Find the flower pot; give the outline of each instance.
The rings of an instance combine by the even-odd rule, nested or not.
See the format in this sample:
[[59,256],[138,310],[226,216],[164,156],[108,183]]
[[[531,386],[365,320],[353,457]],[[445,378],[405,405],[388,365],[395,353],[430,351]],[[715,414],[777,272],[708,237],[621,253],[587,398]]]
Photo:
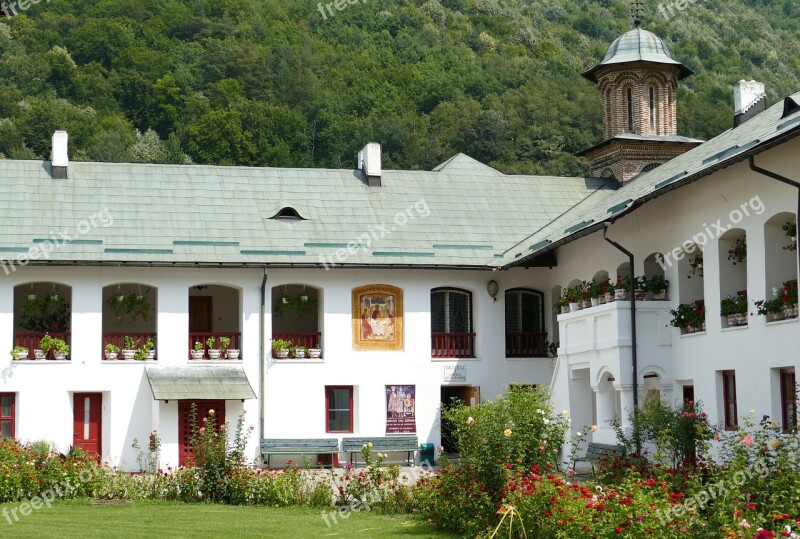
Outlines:
[[792,313],[793,311],[793,317],[798,317],[798,305],[794,305],[793,308]]
[[627,300],[627,290],[623,289],[616,289],[615,292],[614,296],[615,300]]
[[657,301],[661,301],[666,300],[666,290],[656,293],[652,293],[652,299]]
[[791,307],[784,307],[783,311],[785,318],[793,318],[796,316],[793,308]]
[[43,350],[39,349],[34,349],[34,359],[37,360],[44,360],[46,356],[45,352]]
[[591,307],[592,306],[591,302],[587,299],[582,302],[582,308],[586,309]]
[[570,308],[569,305],[563,305],[565,306],[561,306],[561,314],[565,314],[570,312]]
[[301,359],[305,358],[305,350],[296,350],[294,355],[296,359]]
[[130,360],[134,359],[135,354],[137,350],[129,349],[124,349],[122,350],[121,351],[121,359],[124,360]]
[[572,312],[579,310],[578,303],[572,302],[570,303],[569,304],[569,311]]
[[53,352],[54,360],[65,360],[67,354],[63,352],[57,352],[55,351]]
[[641,289],[636,289],[635,292],[635,297],[636,301],[643,301],[645,298],[645,291]]
[[192,359],[196,360],[203,359],[204,357],[204,350],[194,350],[194,349],[190,351]]
[[155,357],[155,350],[150,350],[146,352],[146,359],[149,360],[153,360]]
[[595,307],[595,306],[599,305],[599,298],[592,298],[591,297],[590,302],[591,307]]
[[234,360],[238,359],[240,354],[240,350],[236,349],[228,349],[225,354],[227,359]]
[[781,309],[781,311],[770,313],[772,317],[772,320],[775,321],[784,320],[785,316],[783,311]]
[[614,296],[612,293],[608,292],[607,291],[604,295],[604,298],[606,303],[610,303],[614,301]]
[[706,323],[704,322],[702,322],[701,327],[701,331],[705,331],[706,329]]
[[320,358],[321,354],[321,349],[309,348],[308,350],[309,358],[316,359]]
[[606,302],[605,296],[603,295],[602,295],[597,298],[598,302],[598,304],[605,304]]
[[747,325],[748,323],[748,315],[746,314],[736,314],[735,316],[736,320],[736,324],[741,326],[743,325]]
[[26,348],[26,350],[22,351],[12,354],[13,359],[18,361],[21,360],[27,360],[28,358],[29,352]]
[[214,349],[208,348],[208,353],[209,359],[215,360],[220,358],[221,352],[219,349]]
[[116,360],[118,356],[118,353],[116,352],[105,352],[104,355],[106,360]]
[[732,327],[737,325],[737,319],[735,314],[731,315],[728,315],[727,318],[728,327]]
[[696,330],[695,326],[689,325],[685,327],[687,328],[686,329],[687,333],[694,333]]
[[285,359],[288,358],[289,354],[289,350],[287,349],[283,349],[285,350],[277,350],[276,353],[277,358],[281,359]]

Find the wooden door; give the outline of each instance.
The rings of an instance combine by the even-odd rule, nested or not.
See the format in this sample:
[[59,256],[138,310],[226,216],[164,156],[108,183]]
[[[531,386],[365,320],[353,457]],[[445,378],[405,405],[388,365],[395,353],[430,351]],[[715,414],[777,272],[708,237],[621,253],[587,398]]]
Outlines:
[[470,407],[480,404],[480,388],[477,386],[471,386],[466,389],[466,397],[467,395],[466,401]]
[[82,449],[88,453],[102,456],[102,393],[75,393],[73,405],[73,447]]
[[203,419],[209,417],[209,411],[213,409],[216,420],[216,428],[221,429],[225,420],[225,402],[222,400],[180,400],[179,405],[179,466],[186,466],[190,464],[193,456],[193,452],[191,446],[192,426],[191,421],[191,415],[192,405],[196,405],[196,419],[198,428],[203,427]]
[[208,296],[189,296],[189,333],[210,333],[212,330],[212,297]]

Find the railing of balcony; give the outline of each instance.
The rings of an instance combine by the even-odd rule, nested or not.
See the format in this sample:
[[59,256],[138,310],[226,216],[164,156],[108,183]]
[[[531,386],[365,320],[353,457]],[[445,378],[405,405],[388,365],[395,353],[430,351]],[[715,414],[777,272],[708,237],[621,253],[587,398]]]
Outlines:
[[[310,349],[319,349],[321,341],[321,332],[281,332],[272,334],[272,340],[281,340],[290,342],[290,348],[294,347]],[[278,357],[273,349],[272,354],[273,358]]]
[[[220,338],[225,337],[230,338],[229,350],[241,351],[241,333],[225,332],[221,332],[209,333],[205,332],[201,333],[190,332],[189,337],[189,359],[209,359],[208,354],[209,347],[207,342],[210,338],[214,337],[214,344],[212,348],[219,350],[221,346]],[[202,342],[203,357],[193,357],[192,353],[196,342]],[[219,359],[227,359],[223,354]],[[242,359],[240,353],[236,359]]]
[[[40,342],[46,333],[42,332],[15,332],[13,336],[14,338],[14,346],[20,346],[28,349],[28,360],[35,360],[34,350],[40,349]],[[48,333],[51,338],[64,340],[67,344],[71,346],[71,333]],[[51,350],[46,354],[46,359],[54,359],[53,350]],[[71,356],[68,354],[65,359],[69,360]]]
[[506,334],[506,357],[513,358],[525,358],[548,357],[547,342],[547,332],[510,332]]
[[431,338],[431,357],[436,358],[475,358],[474,344],[476,333],[432,333]]
[[[107,344],[113,344],[121,350],[126,349],[125,340],[126,337],[131,337],[135,342],[133,350],[143,348],[151,337],[154,341],[156,337],[156,333],[136,333],[112,332],[103,332],[103,343],[101,353],[103,358],[107,360],[105,354],[105,348]],[[122,357],[120,354],[118,358]]]

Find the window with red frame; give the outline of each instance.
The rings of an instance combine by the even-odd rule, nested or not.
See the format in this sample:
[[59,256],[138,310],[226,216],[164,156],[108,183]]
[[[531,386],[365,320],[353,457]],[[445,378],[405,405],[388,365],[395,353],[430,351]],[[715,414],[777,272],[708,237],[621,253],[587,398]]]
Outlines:
[[789,433],[797,430],[797,404],[796,383],[795,370],[792,368],[780,369],[781,397],[782,419],[783,433]]
[[348,433],[353,433],[353,386],[325,386],[325,393],[326,419],[326,432],[331,433],[337,432]]
[[15,395],[11,393],[0,393],[0,438],[9,438],[15,436]]
[[735,370],[722,371],[724,410],[725,430],[734,430],[738,425],[738,417],[736,391],[736,387]]

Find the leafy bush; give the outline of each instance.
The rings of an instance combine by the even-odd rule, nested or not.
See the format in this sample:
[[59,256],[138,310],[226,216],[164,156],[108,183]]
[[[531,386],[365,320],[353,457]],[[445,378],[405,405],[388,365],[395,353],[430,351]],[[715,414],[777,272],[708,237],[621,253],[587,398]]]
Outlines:
[[505,482],[503,465],[508,464],[525,470],[535,465],[542,467],[556,463],[565,438],[568,421],[566,415],[553,415],[546,390],[521,386],[514,386],[495,400],[471,407],[460,404],[451,405],[442,409],[442,421],[449,421],[454,427],[454,435],[460,455],[475,471],[480,482],[486,489],[490,497],[499,502]]

